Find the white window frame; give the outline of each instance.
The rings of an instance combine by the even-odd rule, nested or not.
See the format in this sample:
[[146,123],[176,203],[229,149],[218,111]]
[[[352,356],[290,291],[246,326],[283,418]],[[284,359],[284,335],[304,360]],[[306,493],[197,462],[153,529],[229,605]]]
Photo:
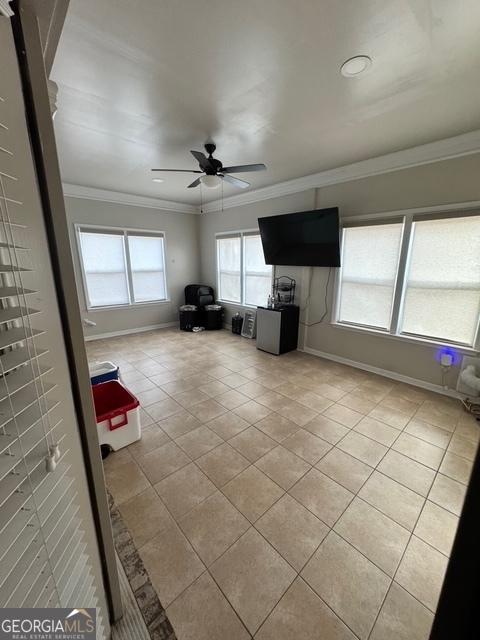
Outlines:
[[341,222],[342,231],[341,236],[341,264],[343,264],[344,230],[349,227],[403,222],[403,226],[394,292],[391,317],[389,330],[384,330],[350,322],[343,322],[339,320],[342,275],[342,266],[337,270],[335,280],[334,293],[334,300],[331,323],[335,327],[373,335],[378,335],[408,342],[422,343],[438,346],[450,346],[463,353],[477,353],[480,349],[480,311],[477,321],[475,336],[472,344],[460,343],[452,341],[444,341],[426,336],[402,332],[403,316],[403,309],[412,243],[412,227],[414,222],[426,220],[452,219],[470,216],[480,217],[480,202],[469,203],[468,209],[463,205],[449,205],[416,209],[343,218]]
[[[217,300],[226,304],[239,307],[256,309],[258,306],[245,303],[245,280],[246,276],[245,267],[245,260],[244,256],[245,250],[244,238],[247,236],[260,236],[260,232],[259,229],[248,229],[248,230],[224,232],[215,233],[215,257],[216,261],[215,265],[216,275],[216,285],[218,294],[220,295],[220,280],[219,276],[220,272],[219,268],[218,245],[217,240],[224,238],[240,238],[241,242],[240,253],[240,302],[237,302],[223,299],[219,297]],[[274,273],[273,266],[269,265],[267,266],[271,266],[271,288],[273,285],[273,277]],[[265,299],[265,304],[268,302]]]
[[[83,291],[86,305],[86,309],[90,312],[141,307],[160,304],[171,303],[168,291],[168,280],[166,266],[166,234],[162,231],[134,228],[115,227],[102,225],[94,225],[77,223],[74,224],[78,255],[79,259]],[[127,287],[129,302],[123,304],[105,305],[92,305],[89,298],[87,283],[87,278],[83,258],[80,235],[82,231],[97,233],[109,233],[118,235],[124,237],[124,242],[125,262],[127,281]],[[165,292],[165,298],[148,301],[136,301],[134,295],[133,281],[128,240],[129,234],[136,236],[146,236],[162,238],[163,242],[163,268]]]

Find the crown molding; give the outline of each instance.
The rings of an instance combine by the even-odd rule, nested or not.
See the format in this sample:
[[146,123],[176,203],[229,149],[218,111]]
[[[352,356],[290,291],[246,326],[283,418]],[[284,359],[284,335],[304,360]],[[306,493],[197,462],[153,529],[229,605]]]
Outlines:
[[299,178],[290,180],[225,198],[223,201],[217,200],[207,203],[203,207],[203,213],[218,212],[228,208],[251,204],[256,202],[330,185],[369,177],[431,163],[438,162],[462,156],[474,154],[480,152],[480,129],[471,132],[380,156]]
[[95,200],[119,204],[151,208],[159,210],[193,214],[220,212],[224,209],[232,208],[334,184],[360,179],[468,155],[480,153],[480,129],[471,132],[384,155],[287,181],[228,197],[223,200],[215,200],[204,204],[202,209],[198,206],[131,194],[66,183],[63,183],[64,196],[68,197]]
[[63,183],[63,191],[65,197],[102,201],[117,204],[135,206],[148,208],[171,212],[187,213],[192,214],[199,214],[200,212],[198,207],[194,205],[179,203],[171,201],[148,197],[125,193],[66,183]]

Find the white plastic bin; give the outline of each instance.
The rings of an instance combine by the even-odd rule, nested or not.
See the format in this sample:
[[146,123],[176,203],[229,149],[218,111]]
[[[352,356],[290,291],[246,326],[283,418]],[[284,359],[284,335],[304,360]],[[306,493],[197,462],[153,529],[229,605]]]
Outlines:
[[138,399],[118,381],[114,380],[92,386],[97,422],[97,427],[100,445],[107,445],[114,451],[125,447],[141,438],[140,407]]

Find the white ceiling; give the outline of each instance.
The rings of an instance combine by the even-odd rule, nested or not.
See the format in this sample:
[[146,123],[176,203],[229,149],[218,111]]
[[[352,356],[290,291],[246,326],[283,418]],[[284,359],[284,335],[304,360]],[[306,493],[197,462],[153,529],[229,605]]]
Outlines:
[[[269,169],[264,173],[237,174],[257,188],[480,128],[480,2],[474,0],[72,0],[51,76],[59,85],[58,108],[55,125],[64,182],[188,203],[200,203],[200,189],[186,189],[195,176],[162,173],[165,183],[152,183],[151,167],[198,169],[188,149],[201,149],[209,136],[217,143],[216,155],[225,165],[264,162]],[[338,71],[344,60],[359,53],[371,56],[374,65],[364,76],[346,80]],[[219,192],[203,190],[203,201],[219,198]],[[239,192],[231,186],[224,186],[225,197]]]

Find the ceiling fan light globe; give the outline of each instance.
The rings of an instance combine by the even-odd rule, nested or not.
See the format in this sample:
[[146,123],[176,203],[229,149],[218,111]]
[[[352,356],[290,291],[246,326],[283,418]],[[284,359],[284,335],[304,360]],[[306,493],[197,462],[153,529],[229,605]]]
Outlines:
[[221,183],[222,179],[218,176],[216,175],[204,175],[200,177],[200,180],[203,186],[209,189],[215,189],[219,187]]

